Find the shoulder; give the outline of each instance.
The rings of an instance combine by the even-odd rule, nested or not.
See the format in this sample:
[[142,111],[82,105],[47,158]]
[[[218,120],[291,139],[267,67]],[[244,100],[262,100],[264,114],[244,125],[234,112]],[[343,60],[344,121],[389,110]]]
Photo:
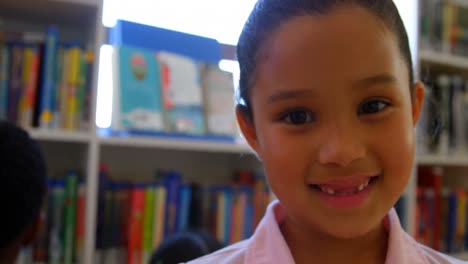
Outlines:
[[229,264],[240,264],[244,263],[244,259],[245,253],[249,240],[247,239],[224,248],[189,262],[186,264],[201,264],[208,263]]
[[440,252],[436,251],[433,249],[421,244],[419,244],[419,246],[423,252],[430,264],[457,264],[468,263],[468,261],[464,261],[447,255]]

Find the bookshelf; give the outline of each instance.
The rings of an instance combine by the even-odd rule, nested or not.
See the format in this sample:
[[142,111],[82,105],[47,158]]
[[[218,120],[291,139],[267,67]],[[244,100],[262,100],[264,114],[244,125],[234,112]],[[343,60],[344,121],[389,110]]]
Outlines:
[[246,143],[238,143],[234,142],[230,143],[222,142],[217,142],[205,140],[176,139],[144,137],[132,136],[134,137],[104,137],[98,139],[101,146],[106,146],[144,148],[167,149],[195,152],[208,152],[221,153],[244,154],[253,154]]
[[41,141],[55,142],[72,143],[77,143],[88,144],[91,138],[91,134],[88,132],[75,132],[59,130],[32,129],[29,129],[28,132],[32,138]]
[[464,71],[468,70],[468,57],[464,57],[450,54],[446,53],[433,51],[428,49],[423,49],[419,51],[419,60],[424,63],[431,65],[438,65],[447,68],[454,68],[459,70]]
[[[69,168],[79,168],[85,176],[87,186],[86,197],[85,239],[82,263],[94,263],[96,252],[96,239],[98,187],[98,167],[101,162],[109,164],[110,170],[122,177],[133,175],[142,179],[153,174],[156,167],[179,169],[190,179],[209,182],[218,181],[222,178],[227,179],[233,169],[247,169],[260,170],[260,165],[250,149],[245,143],[232,143],[197,140],[135,136],[130,137],[100,136],[94,124],[94,114],[90,121],[92,125],[88,131],[72,132],[60,130],[28,129],[31,136],[39,141],[44,148],[48,164],[51,168],[53,175]],[[52,23],[59,24],[64,30],[65,36],[71,38],[77,37],[84,40],[86,46],[97,54],[101,46],[105,41],[105,30],[101,22],[103,4],[101,0],[0,0],[0,28],[9,27],[21,30],[35,30],[44,31],[45,26]],[[419,49],[416,62],[421,67],[452,72],[468,72],[468,58],[427,49]],[[468,171],[468,155],[437,156],[416,154],[415,174],[419,165],[434,165],[448,167],[460,167]],[[414,233],[412,222],[414,218],[413,208],[416,202],[416,184],[414,176],[405,192],[409,198],[407,204],[407,222],[403,223],[410,234]],[[95,113],[97,87],[98,55],[96,57],[92,85],[92,96],[91,113]],[[467,259],[468,253],[456,256]],[[466,0],[456,1],[468,5]]]
[[[447,1],[439,7],[433,7],[434,1],[419,0],[418,34],[418,48],[416,66],[417,77],[426,83],[426,97],[426,106],[432,104],[427,102],[437,102],[436,111],[447,111],[440,114],[442,123],[438,147],[432,148],[434,153],[422,151],[426,146],[417,151],[414,173],[410,183],[410,187],[407,193],[408,203],[407,211],[421,210],[430,200],[426,191],[435,191],[442,204],[447,195],[457,200],[462,198],[455,193],[466,192],[468,167],[468,155],[466,147],[460,147],[467,142],[460,139],[458,132],[453,132],[453,127],[461,127],[458,122],[462,119],[450,118],[456,115],[457,102],[454,98],[462,98],[463,93],[457,93],[456,78],[460,78],[466,82],[468,75],[468,57],[465,51],[466,43],[461,43],[456,34],[456,30],[467,26],[460,20],[453,20],[446,15],[458,12],[459,16],[468,6],[468,1],[464,0]],[[414,222],[420,224],[421,218],[417,218],[415,214],[409,214],[412,223],[407,227],[411,235],[424,239],[424,230],[416,230]],[[434,215],[433,222],[439,220],[444,224],[449,225],[448,217],[442,213]],[[429,231],[433,234],[440,232],[440,240],[448,248],[448,240],[442,231]],[[464,260],[468,260],[468,251],[450,254]],[[454,246],[460,248],[460,243],[452,240],[453,244],[449,251],[453,252]],[[438,168],[432,171],[433,175],[427,175],[426,169],[430,167]],[[450,145],[445,139],[453,136],[456,141]],[[451,101],[444,107],[442,102],[451,96]],[[420,148],[427,139],[423,137],[418,143]],[[419,132],[424,131],[425,126],[420,123],[418,127]],[[448,86],[443,85],[448,76],[450,82]],[[461,218],[456,209],[455,216]],[[439,94],[447,97],[440,99]],[[416,185],[419,179],[421,186]],[[419,194],[420,189],[425,194]],[[465,116],[462,111],[461,116]],[[430,185],[425,181],[430,181]]]
[[[99,48],[104,42],[104,29],[102,25],[102,0],[1,0],[0,5],[0,31],[7,32],[19,32],[36,36],[35,41],[44,42],[45,33],[50,25],[57,25],[59,32],[59,42],[75,41],[88,51],[98,54]],[[97,174],[98,146],[94,125],[88,128],[90,129],[70,131],[59,129],[27,128],[30,135],[40,143],[44,151],[50,175],[59,175],[71,168],[77,168],[83,176],[88,185],[86,196],[86,209],[85,230],[82,257],[82,263],[93,263],[96,209],[95,203],[97,188]],[[97,83],[97,68],[94,68],[89,77],[90,96],[89,112],[94,114]],[[90,114],[89,123],[94,124],[94,115]],[[95,59],[94,64],[99,63]]]
[[468,156],[465,154],[462,154],[458,155],[444,155],[446,156],[440,155],[418,155],[417,160],[417,164],[420,165],[432,165],[445,166],[449,166],[468,167]]

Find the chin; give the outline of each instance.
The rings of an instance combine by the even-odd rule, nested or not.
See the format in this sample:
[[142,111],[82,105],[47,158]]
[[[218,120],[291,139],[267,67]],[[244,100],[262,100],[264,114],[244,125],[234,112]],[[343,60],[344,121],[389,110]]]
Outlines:
[[322,224],[320,230],[327,236],[333,237],[337,239],[354,239],[362,237],[374,231],[382,226],[382,221],[375,221],[375,223],[368,218],[364,219],[359,220],[355,219],[348,221],[344,222],[343,219],[337,219],[337,221],[329,221],[323,222],[323,226]]

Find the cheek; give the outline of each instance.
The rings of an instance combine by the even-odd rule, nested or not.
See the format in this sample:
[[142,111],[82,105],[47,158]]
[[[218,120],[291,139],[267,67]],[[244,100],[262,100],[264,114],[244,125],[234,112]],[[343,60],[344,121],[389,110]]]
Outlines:
[[291,135],[284,132],[281,128],[265,124],[265,126],[259,125],[258,127],[258,131],[262,131],[258,134],[259,144],[259,155],[261,159],[269,181],[272,188],[275,192],[275,185],[280,185],[280,186],[297,184],[299,181],[304,183],[304,177],[310,170],[309,166],[310,166],[312,157],[310,153],[310,148],[304,144],[303,136]]
[[378,158],[384,167],[385,173],[389,176],[386,180],[394,181],[393,182],[392,186],[396,188],[400,188],[405,186],[411,174],[414,160],[414,130],[411,119],[407,118],[407,115],[401,114],[388,123],[388,127],[384,128],[383,127],[379,136],[374,139],[378,142],[373,143],[378,146]]

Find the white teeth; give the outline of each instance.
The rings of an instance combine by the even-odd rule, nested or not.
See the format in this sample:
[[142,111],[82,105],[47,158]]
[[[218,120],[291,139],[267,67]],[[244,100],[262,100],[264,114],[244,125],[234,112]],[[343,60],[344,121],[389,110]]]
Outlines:
[[336,192],[332,189],[323,187],[320,187],[321,191],[329,194],[334,195],[335,193]]
[[350,195],[361,191],[365,189],[369,184],[371,179],[370,178],[364,182],[361,183],[354,192],[346,193],[336,193],[333,189],[325,187],[319,186],[321,191],[328,194],[333,195]]
[[363,183],[358,187],[358,191],[362,191],[365,187],[365,183]]

